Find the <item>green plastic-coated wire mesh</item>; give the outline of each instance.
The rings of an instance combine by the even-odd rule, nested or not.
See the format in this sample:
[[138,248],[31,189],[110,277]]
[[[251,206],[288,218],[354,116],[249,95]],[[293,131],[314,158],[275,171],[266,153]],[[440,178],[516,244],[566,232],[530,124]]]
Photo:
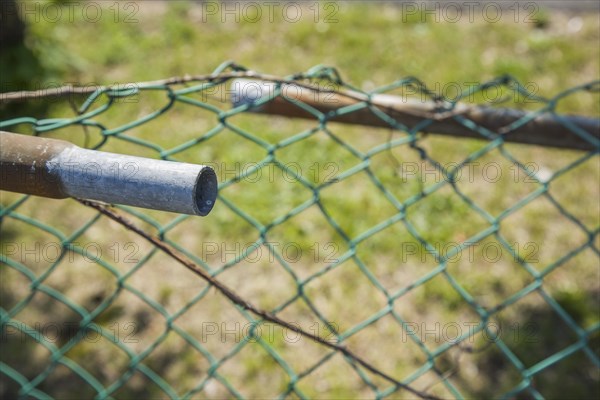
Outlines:
[[[45,111],[56,118],[20,117],[0,123],[1,129],[69,140],[83,147],[163,159],[209,164],[218,172],[220,196],[211,215],[202,218],[114,205],[112,209],[128,221],[121,224],[73,199],[53,200],[2,192],[0,392],[7,397],[62,398],[464,397],[550,398],[568,394],[574,397],[598,396],[600,382],[600,322],[599,319],[599,143],[588,152],[507,143],[471,121],[459,119],[466,130],[476,131],[482,139],[449,138],[419,132],[431,121],[409,128],[378,109],[378,116],[389,123],[389,129],[329,122],[330,116],[297,102],[296,106],[312,112],[314,120],[302,120],[248,113],[248,105],[232,108],[228,86],[235,77],[248,75],[244,67],[225,63],[210,76],[117,86],[90,91],[89,97],[72,94],[69,102],[47,98]],[[597,104],[597,83],[570,89],[551,98],[528,95],[523,85],[507,77],[475,86],[447,104],[467,101],[467,96],[481,102],[490,86],[503,91],[502,105],[528,109],[533,113],[559,113],[562,105]],[[279,79],[286,82],[307,82],[366,94],[385,93],[432,99],[433,93],[415,78],[405,78],[367,93],[343,81],[335,69],[325,67]],[[176,250],[229,288],[241,299],[277,318],[268,321],[230,298],[125,225],[134,225]],[[366,103],[336,110],[339,116],[366,107]],[[319,336],[319,343],[301,332]],[[276,323],[279,319],[299,329]]]

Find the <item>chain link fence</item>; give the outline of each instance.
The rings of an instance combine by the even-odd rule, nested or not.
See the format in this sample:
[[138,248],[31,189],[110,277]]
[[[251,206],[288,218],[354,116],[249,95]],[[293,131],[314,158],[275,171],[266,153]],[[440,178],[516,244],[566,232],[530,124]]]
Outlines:
[[[128,85],[53,89],[33,95],[13,94],[19,101],[34,102],[39,96],[56,118],[22,117],[0,122],[2,130],[64,139],[90,149],[211,165],[219,178],[219,197],[211,214],[204,218],[73,199],[55,200],[2,192],[0,393],[6,398],[267,398],[359,397],[410,398],[514,397],[518,398],[597,397],[600,383],[599,259],[599,131],[587,132],[564,117],[560,111],[598,104],[598,81],[544,99],[509,77],[478,84],[448,100],[416,79],[408,77],[366,93],[344,81],[335,69],[320,67],[284,78],[260,74],[227,62],[212,74]],[[510,143],[512,133],[539,116],[549,119],[579,143],[579,150]],[[468,102],[526,110],[502,135],[452,110]],[[433,111],[410,125],[369,101],[376,93],[435,104]],[[323,112],[282,89],[291,83],[327,95],[347,90],[365,98]],[[273,82],[273,91],[266,97],[240,103],[230,85],[239,77]],[[249,112],[276,98],[305,113],[302,119]],[[442,117],[460,127],[454,134],[471,138],[441,137],[428,127]],[[375,127],[342,119],[367,111],[382,122]]]

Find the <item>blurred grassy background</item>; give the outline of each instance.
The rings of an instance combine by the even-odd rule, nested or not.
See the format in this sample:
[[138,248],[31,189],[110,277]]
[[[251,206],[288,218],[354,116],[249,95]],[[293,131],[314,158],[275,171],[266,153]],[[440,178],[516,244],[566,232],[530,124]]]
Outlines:
[[[51,22],[28,13],[26,45],[1,52],[2,91],[53,87],[68,83],[87,85],[146,81],[181,75],[209,73],[227,59],[256,71],[285,76],[323,64],[337,67],[345,81],[367,91],[407,76],[416,76],[441,95],[456,96],[449,83],[465,87],[509,73],[543,97],[600,78],[599,13],[540,8],[532,15],[524,8],[515,22],[514,11],[506,10],[503,18],[493,24],[476,13],[472,23],[465,16],[454,24],[406,10],[392,3],[321,2],[316,20],[313,2],[302,5],[303,17],[292,24],[276,11],[272,22],[264,14],[259,22],[235,21],[235,15],[207,15],[203,2],[123,2],[116,22],[113,2],[102,2],[102,18],[93,23],[76,12],[72,21]],[[102,309],[95,321],[106,329],[134,321],[138,342],[126,345],[139,354],[161,339],[159,346],[143,361],[183,395],[207,377],[211,363],[172,331],[165,331],[165,318],[134,292],[134,288],[173,315],[202,291],[204,284],[130,232],[70,200],[29,199],[15,211],[70,235],[93,220],[76,241],[101,245],[105,263],[127,277],[124,289],[109,269],[78,256],[54,262],[26,259],[24,265],[37,276],[49,275],[43,282],[90,312]],[[435,261],[399,222],[358,245],[357,255],[363,265],[350,259],[305,286],[305,294],[324,317],[345,333],[386,307],[387,297],[364,275],[363,266],[391,293],[404,289],[437,267]],[[222,270],[222,266],[233,259],[225,249],[259,240],[259,232],[221,202],[208,218],[177,219],[173,214],[143,211],[162,226],[178,222],[166,232],[142,221],[136,221],[202,260],[222,281],[259,306],[271,310],[293,298],[299,291],[293,274],[263,256],[256,264],[243,261]],[[536,291],[494,316],[494,321],[506,328],[506,344],[529,367],[574,342],[573,334]],[[540,272],[589,239],[545,198],[539,198],[502,222],[501,233],[512,243],[536,245],[534,267]],[[480,335],[470,344],[479,351],[468,353],[455,347],[434,360],[436,365],[466,397],[493,397],[514,387],[522,380],[519,371]],[[217,372],[244,397],[272,397],[286,390],[289,376],[258,344],[247,345],[237,354],[236,341],[211,337],[201,344],[217,359],[230,355]],[[151,157],[201,135],[217,124],[214,114],[178,104],[165,115],[112,139],[101,149]],[[439,245],[461,242],[490,226],[447,186],[411,206],[406,217],[424,239]],[[544,277],[544,287],[581,327],[590,328],[599,322],[598,254],[589,248]],[[350,239],[397,213],[362,173],[321,191],[322,205]],[[489,310],[533,281],[532,276],[509,255],[493,263],[480,257],[463,257],[448,263],[447,271],[482,306]],[[404,379],[427,362],[424,351],[408,339],[397,320],[388,315],[346,339],[348,346],[390,374]],[[300,244],[304,257],[291,265],[294,275],[304,280],[324,270],[330,244],[339,258],[349,247],[314,206],[268,232],[269,241]],[[427,325],[478,322],[479,317],[442,275],[438,275],[399,298],[393,308],[406,321]],[[311,192],[276,173],[271,181],[265,172],[257,182],[243,181],[225,188],[220,195],[265,225],[312,197]],[[597,155],[553,183],[549,192],[595,234],[594,248],[600,247],[597,232],[600,224],[599,163]],[[540,186],[514,175],[514,166],[496,148],[477,161],[502,165],[503,178],[492,184],[484,180],[478,168],[474,182],[461,181],[458,188],[494,217]],[[581,351],[535,376],[534,387],[547,398],[597,396],[599,381],[598,369]],[[338,175],[359,161],[322,131],[310,137],[276,153],[278,161],[299,163],[306,178],[321,183],[329,172],[325,165],[333,161]],[[425,164],[415,150],[402,145],[370,159],[378,178],[402,202],[436,181],[423,175]],[[373,397],[373,392],[338,354],[296,385],[309,398]],[[264,159],[266,151],[227,128],[212,138],[173,156],[177,160],[242,166]],[[103,339],[99,343],[82,342],[66,354],[108,387],[129,367],[126,354]],[[223,296],[210,291],[175,322],[199,341],[206,323],[248,323]],[[272,144],[316,126],[316,122],[238,114],[227,121]],[[504,148],[522,163],[532,162],[539,174],[548,176],[583,156],[576,151],[507,144]],[[50,354],[28,339],[20,344],[16,339],[3,344],[2,360],[30,379],[50,362]],[[38,291],[16,318],[27,323],[77,321],[82,319],[60,301]],[[163,93],[144,93],[96,118],[110,129],[148,114],[166,103]],[[486,144],[482,141],[427,137],[418,143],[439,163],[460,162]],[[327,353],[304,338],[294,346],[277,336],[270,344],[297,373],[304,371]],[[55,243],[58,237],[17,218],[2,218],[2,243]],[[38,386],[59,399],[73,393],[90,396],[96,392],[62,365]],[[76,115],[68,102],[53,100],[1,107],[2,116],[68,117]],[[330,131],[362,152],[386,142],[390,131],[328,124]],[[3,263],[0,291],[2,308],[9,310],[31,294],[28,279]],[[558,104],[560,111],[598,117],[600,112],[597,96],[577,94]],[[165,395],[139,372],[114,394],[116,398]],[[278,314],[283,318],[327,331],[303,300],[296,300]],[[99,143],[99,132],[69,126],[46,135],[70,140],[81,146]],[[447,398],[453,396],[431,370],[413,383],[416,387]],[[221,398],[235,395],[220,380],[208,379],[199,397]],[[419,175],[399,184],[397,161],[419,165]],[[20,387],[2,376],[2,393],[11,397]],[[415,245],[419,253],[404,257],[398,243]],[[535,109],[541,105],[509,100],[502,105]],[[22,196],[2,192],[2,206],[11,204]],[[127,138],[139,138],[155,144],[156,148],[135,145]],[[139,264],[123,257],[131,242]],[[424,342],[431,351],[444,342],[439,337]],[[216,255],[206,251],[206,240],[219,246]],[[598,331],[589,340],[599,354]],[[527,334],[515,334],[515,326],[530,330]],[[23,125],[14,128],[27,134],[32,129]],[[498,242],[491,236],[480,245]],[[114,258],[115,243],[122,254]],[[72,338],[60,337],[58,346]]]
[[107,3],[99,21],[91,23],[92,13],[84,19],[80,8],[75,9],[71,23],[67,11],[57,24],[30,12],[26,15],[28,23],[27,47],[39,61],[43,71],[31,71],[32,65],[3,65],[3,83],[19,90],[28,85],[46,88],[50,83],[77,82],[84,84],[105,84],[158,79],[164,77],[211,71],[225,60],[233,60],[254,70],[283,75],[306,70],[314,65],[323,64],[337,67],[348,81],[361,88],[367,90],[405,76],[417,76],[433,87],[450,83],[482,82],[503,74],[511,74],[521,81],[537,83],[541,94],[549,94],[598,77],[598,35],[597,16],[594,12],[576,13],[550,11],[542,6],[531,16],[532,8],[522,9],[517,17],[514,10],[504,10],[500,21],[492,23],[483,19],[481,11],[473,12],[473,23],[466,12],[456,23],[445,22],[443,15],[424,15],[390,2],[368,4],[352,2],[323,3],[313,11],[314,3],[304,4],[298,22],[287,22],[281,5],[273,13],[273,23],[265,12],[256,23],[248,22],[256,18],[251,8],[236,15],[226,14],[225,10],[244,9],[244,3],[236,3],[213,10],[215,3],[177,1],[171,2],[124,3],[115,11]]

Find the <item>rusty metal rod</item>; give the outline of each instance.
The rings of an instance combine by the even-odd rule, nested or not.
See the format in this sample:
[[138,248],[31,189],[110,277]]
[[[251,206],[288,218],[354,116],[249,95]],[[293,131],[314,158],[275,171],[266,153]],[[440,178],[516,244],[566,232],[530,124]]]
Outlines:
[[53,198],[61,198],[72,197],[194,215],[206,216],[213,208],[217,195],[217,181],[215,171],[208,166],[144,158],[85,149],[65,141],[17,134],[6,132],[0,132],[0,190],[15,192]]
[[[483,139],[482,135],[460,123],[455,117],[462,117],[494,133],[502,135],[505,141],[590,151],[598,151],[600,147],[600,119],[577,116],[557,116],[549,114],[542,114],[517,127],[510,125],[523,118],[527,118],[529,112],[512,109],[504,109],[458,104],[450,111],[440,111],[435,103],[410,100],[396,96],[379,94],[372,96],[370,103],[395,120],[411,129],[426,120],[431,120],[430,124],[421,128],[421,132]],[[281,84],[282,96],[278,96],[267,102],[250,108],[251,112],[315,120],[315,115],[293,103],[301,103],[309,106],[328,116],[328,121],[387,128],[391,128],[390,124],[379,117],[368,108],[361,108],[345,114],[335,115],[336,110],[370,100],[364,94],[350,91],[325,91],[292,84]],[[275,82],[244,79],[234,79],[231,86],[231,100],[234,107],[246,104],[253,104],[274,94]],[[581,137],[564,124],[569,124],[581,130],[587,137]]]

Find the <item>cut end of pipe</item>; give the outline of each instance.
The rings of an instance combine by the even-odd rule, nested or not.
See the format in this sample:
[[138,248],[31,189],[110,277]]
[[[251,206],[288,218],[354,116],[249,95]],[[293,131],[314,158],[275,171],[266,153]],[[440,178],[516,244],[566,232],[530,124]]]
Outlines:
[[215,203],[218,193],[218,184],[216,174],[212,168],[206,167],[201,170],[196,181],[194,191],[194,207],[197,214],[201,216],[206,216],[212,209]]
[[239,78],[232,81],[230,90],[231,92],[231,102],[233,107],[236,107],[244,105],[253,105],[257,102],[267,97],[273,97],[277,85],[273,82],[258,80]]
[[209,166],[171,161],[151,159],[79,148],[71,143],[58,140],[1,132],[0,137],[0,190],[4,190],[55,198],[70,197],[192,215],[206,216],[213,209],[218,193],[218,184],[215,171]]

